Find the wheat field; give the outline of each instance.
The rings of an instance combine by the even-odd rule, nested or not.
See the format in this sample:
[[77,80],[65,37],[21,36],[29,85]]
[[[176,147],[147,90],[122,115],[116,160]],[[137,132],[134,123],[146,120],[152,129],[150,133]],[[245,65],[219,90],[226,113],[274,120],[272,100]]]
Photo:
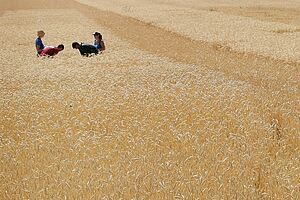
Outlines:
[[[151,0],[0,0],[0,161],[0,199],[155,199],[300,199],[300,4],[298,0],[249,0],[189,0],[185,1]],[[108,50],[98,56],[87,58],[80,56],[79,52],[70,48],[73,41],[92,43],[94,31],[101,31]],[[37,30],[43,30],[47,33],[43,41],[48,45],[65,44],[66,49],[54,58],[36,58],[34,43]]]

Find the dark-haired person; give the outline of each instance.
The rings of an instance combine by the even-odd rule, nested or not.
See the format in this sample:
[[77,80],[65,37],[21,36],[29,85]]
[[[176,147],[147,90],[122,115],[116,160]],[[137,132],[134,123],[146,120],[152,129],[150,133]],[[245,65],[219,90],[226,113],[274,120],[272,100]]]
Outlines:
[[87,56],[87,57],[93,54],[97,55],[98,53],[99,55],[99,52],[97,48],[93,45],[87,44],[80,44],[77,42],[73,42],[72,44],[72,48],[74,49],[78,49],[81,55],[83,56]]
[[97,32],[96,32],[94,33],[93,34],[95,39],[94,44],[95,47],[100,51],[104,51],[105,49],[105,45],[102,39],[102,37],[101,33]]
[[42,52],[41,51],[40,56],[54,56],[59,53],[59,52],[64,50],[64,45],[62,44],[58,45],[57,47],[53,47],[49,46],[44,48]]

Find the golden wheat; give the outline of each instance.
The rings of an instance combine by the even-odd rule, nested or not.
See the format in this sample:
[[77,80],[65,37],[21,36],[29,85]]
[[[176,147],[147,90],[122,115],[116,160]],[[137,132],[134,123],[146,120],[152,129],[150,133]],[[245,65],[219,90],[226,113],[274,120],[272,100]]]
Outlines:
[[[265,44],[274,42],[268,38],[261,43],[268,57],[254,46],[251,51],[241,53],[236,49],[219,41],[193,40],[182,35],[181,24],[171,32],[144,22],[106,11],[99,11],[71,1],[43,2],[43,10],[37,9],[37,1],[29,0],[22,11],[19,1],[15,0],[4,4],[0,21],[1,42],[0,63],[0,199],[284,199],[300,199],[300,167],[299,147],[300,119],[299,48],[292,54],[283,47],[281,53],[268,51]],[[96,30],[101,30],[108,48],[101,56],[84,58],[69,46],[74,41],[92,41],[91,34]],[[68,47],[53,59],[36,59],[33,42],[35,31],[40,29],[46,30],[45,43],[53,45],[63,43]],[[146,41],[151,34],[169,41],[173,38],[187,44],[180,50],[159,39],[152,45]],[[129,3],[133,1],[123,1],[123,12],[132,13],[137,9]],[[295,32],[280,36],[283,41],[289,41],[300,33]],[[112,9],[110,2],[98,1],[108,8]],[[149,2],[136,4],[145,10]],[[198,47],[207,58],[194,51]],[[160,7],[158,1],[153,1],[153,7]],[[145,37],[135,36],[139,30]],[[201,13],[209,12],[209,5]],[[99,6],[94,0],[90,5]],[[116,5],[114,12],[119,12]],[[284,25],[274,24],[279,27]]]

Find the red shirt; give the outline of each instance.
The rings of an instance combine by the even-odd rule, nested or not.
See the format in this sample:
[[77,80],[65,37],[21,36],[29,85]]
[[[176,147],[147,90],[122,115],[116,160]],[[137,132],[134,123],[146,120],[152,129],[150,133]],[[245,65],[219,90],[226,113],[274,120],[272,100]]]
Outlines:
[[53,56],[57,54],[61,51],[59,48],[55,47],[48,47],[44,48],[40,55],[43,56],[48,56],[46,55],[50,56]]

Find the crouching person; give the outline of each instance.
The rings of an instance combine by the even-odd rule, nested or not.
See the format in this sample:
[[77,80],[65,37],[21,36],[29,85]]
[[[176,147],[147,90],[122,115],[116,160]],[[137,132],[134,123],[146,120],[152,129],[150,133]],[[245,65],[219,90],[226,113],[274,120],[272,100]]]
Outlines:
[[51,47],[49,46],[44,48],[40,54],[40,56],[54,56],[58,54],[59,52],[64,50],[64,46],[65,45],[61,44],[56,47]]
[[93,45],[87,44],[79,44],[78,42],[74,42],[73,44],[72,42],[72,48],[74,49],[78,49],[81,55],[84,56],[88,56],[86,57],[93,55],[93,54],[95,55],[99,54],[99,52],[97,48]]

